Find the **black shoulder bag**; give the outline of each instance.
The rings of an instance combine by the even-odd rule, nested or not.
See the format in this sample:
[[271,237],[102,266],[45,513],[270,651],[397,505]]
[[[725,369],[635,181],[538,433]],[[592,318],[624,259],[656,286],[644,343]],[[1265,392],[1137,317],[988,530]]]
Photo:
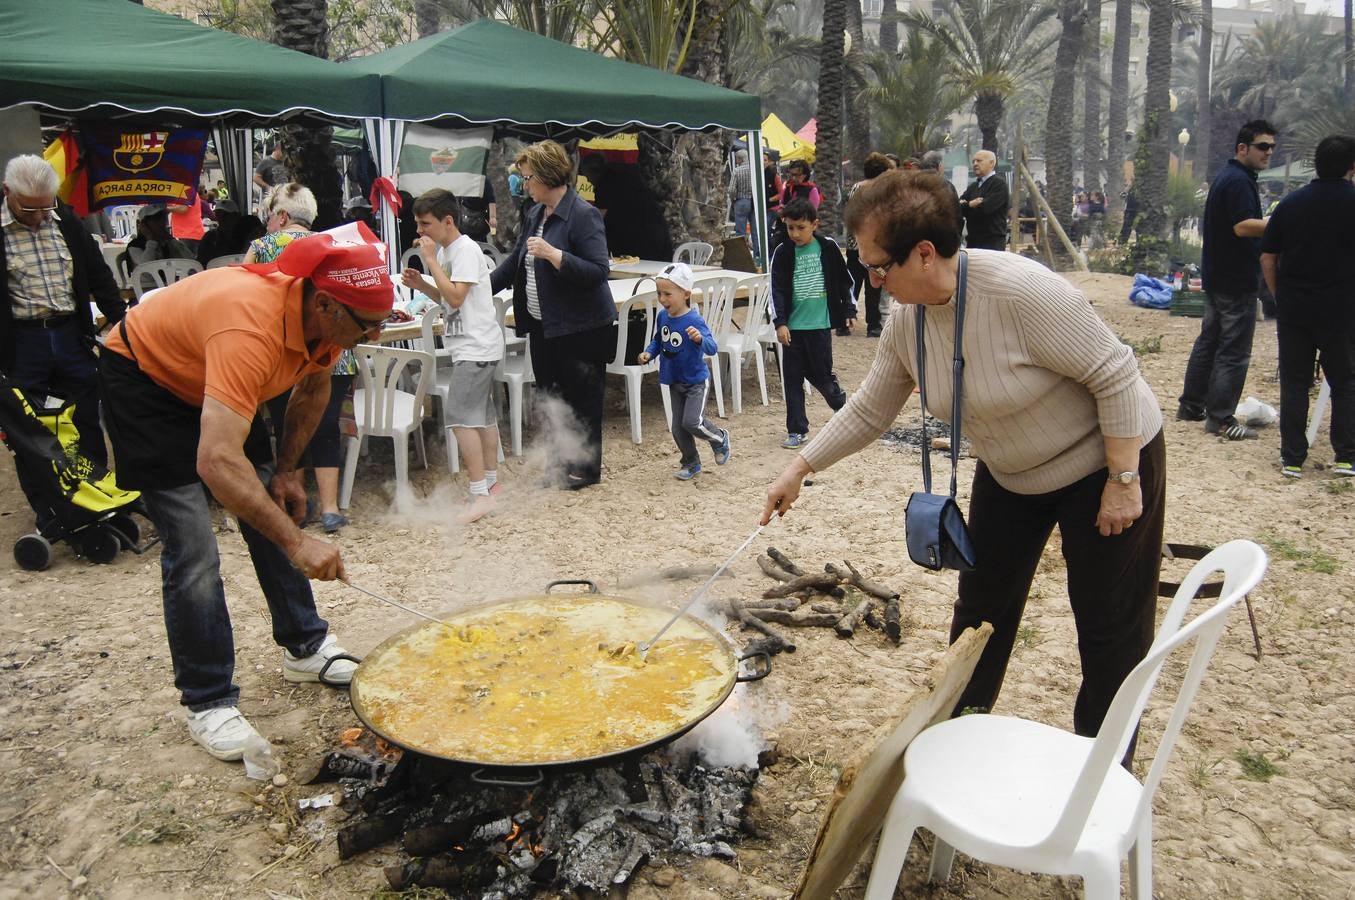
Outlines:
[[974,548],[962,514],[956,502],[958,462],[961,439],[962,378],[964,366],[962,340],[967,273],[967,253],[960,253],[957,284],[954,362],[954,383],[950,447],[952,470],[949,495],[931,494],[930,443],[926,429],[927,413],[925,378],[925,306],[918,305],[916,316],[918,355],[917,379],[922,408],[922,449],[923,492],[915,492],[910,496],[905,513],[905,530],[909,556],[915,563],[932,570],[950,569],[969,571],[975,568]]

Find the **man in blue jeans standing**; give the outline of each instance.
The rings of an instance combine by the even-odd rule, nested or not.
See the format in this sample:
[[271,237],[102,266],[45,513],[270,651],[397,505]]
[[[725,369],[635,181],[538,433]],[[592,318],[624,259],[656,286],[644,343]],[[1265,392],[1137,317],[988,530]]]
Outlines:
[[1268,220],[1262,217],[1256,174],[1267,167],[1275,146],[1275,127],[1258,118],[1243,125],[1237,136],[1235,155],[1214,179],[1206,202],[1202,226],[1203,245],[1202,272],[1206,301],[1201,330],[1189,358],[1177,413],[1178,420],[1205,422],[1205,431],[1230,440],[1255,439],[1258,433],[1235,419],[1235,410],[1241,396],[1249,365],[1256,318],[1260,272],[1259,242]]

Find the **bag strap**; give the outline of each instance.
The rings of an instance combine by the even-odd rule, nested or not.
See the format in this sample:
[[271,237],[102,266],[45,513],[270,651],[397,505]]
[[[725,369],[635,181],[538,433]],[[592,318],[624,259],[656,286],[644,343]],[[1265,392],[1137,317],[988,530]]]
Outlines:
[[[952,467],[950,486],[950,497],[955,497],[957,493],[959,448],[961,441],[962,379],[964,367],[962,340],[967,278],[967,252],[962,250],[959,258],[956,297],[956,313],[953,366],[953,394],[950,451]],[[918,350],[918,365],[917,378],[922,411],[922,455],[923,487],[925,492],[931,493],[930,443],[927,432],[927,412],[925,379],[925,305],[918,303],[916,315],[916,339]]]

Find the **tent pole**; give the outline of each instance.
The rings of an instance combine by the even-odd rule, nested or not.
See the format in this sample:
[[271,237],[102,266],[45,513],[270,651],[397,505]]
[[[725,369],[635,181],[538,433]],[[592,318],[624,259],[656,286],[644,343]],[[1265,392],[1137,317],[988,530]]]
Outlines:
[[758,252],[758,265],[761,272],[768,272],[769,258],[769,243],[766,188],[766,181],[762,165],[762,140],[760,130],[755,129],[748,132],[748,138],[750,174],[753,178],[754,210],[755,221],[754,230]]

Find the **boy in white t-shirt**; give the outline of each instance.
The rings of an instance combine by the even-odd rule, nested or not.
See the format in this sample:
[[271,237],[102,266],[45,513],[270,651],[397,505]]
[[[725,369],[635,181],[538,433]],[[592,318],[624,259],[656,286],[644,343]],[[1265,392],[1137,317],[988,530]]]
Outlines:
[[402,283],[441,302],[447,319],[443,343],[452,353],[453,371],[446,412],[470,479],[470,505],[458,519],[465,524],[479,519],[493,508],[493,497],[498,491],[496,466],[499,442],[493,372],[504,352],[502,332],[493,303],[488,262],[479,245],[457,228],[458,202],[454,194],[442,189],[430,189],[414,201],[413,208],[419,236],[414,243],[431,278],[410,267],[401,274]]

